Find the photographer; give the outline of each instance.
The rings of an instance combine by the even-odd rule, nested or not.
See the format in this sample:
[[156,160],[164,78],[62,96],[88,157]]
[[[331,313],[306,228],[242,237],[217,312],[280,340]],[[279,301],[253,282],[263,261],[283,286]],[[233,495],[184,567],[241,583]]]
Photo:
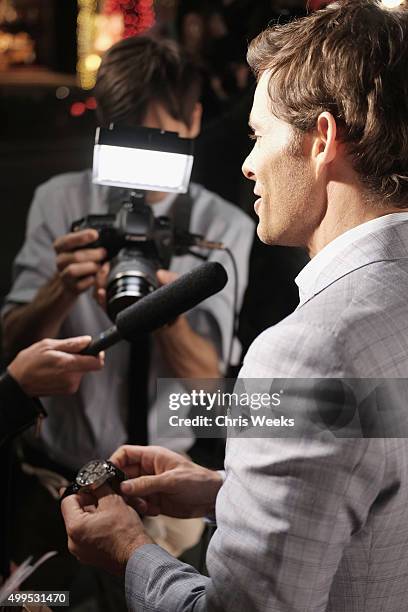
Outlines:
[[[224,252],[211,252],[208,259],[220,261],[227,269],[230,279],[225,289],[154,335],[149,341],[148,350],[122,342],[107,351],[105,369],[100,375],[87,377],[73,397],[46,400],[45,407],[50,416],[44,424],[39,441],[26,435],[23,449],[26,463],[59,473],[71,480],[82,465],[95,457],[109,457],[116,448],[127,441],[144,443],[141,429],[147,429],[149,442],[162,444],[179,452],[188,452],[194,442],[194,436],[179,438],[175,427],[170,432],[167,422],[167,394],[156,396],[156,378],[192,377],[207,378],[219,377],[225,371],[234,324],[234,308],[239,309],[247,281],[249,253],[253,237],[253,223],[242,211],[199,185],[192,183],[190,187],[189,231],[223,243],[233,252],[239,272],[237,298],[235,302],[232,264]],[[29,213],[26,240],[14,263],[14,283],[3,310],[4,340],[7,351],[12,354],[28,343],[46,336],[64,336],[85,332],[95,336],[112,324],[104,309],[106,279],[110,268],[104,247],[92,248],[88,245],[98,238],[98,231],[87,229],[73,233],[69,230],[73,222],[89,214],[117,214],[128,195],[126,190],[93,185],[91,170],[56,177],[38,188]],[[173,42],[135,36],[117,43],[104,56],[98,75],[95,91],[98,107],[98,118],[101,125],[143,126],[176,132],[183,137],[195,138],[200,131],[201,107],[199,102],[201,85],[200,72]],[[155,216],[176,215],[179,199],[173,194],[146,192],[146,199]],[[168,283],[177,275],[188,271],[200,263],[192,255],[171,257],[170,270],[159,271],[158,278],[161,283]],[[184,527],[173,552],[179,552],[195,543],[201,529],[201,523],[190,534]],[[137,420],[142,413],[141,397],[145,392],[148,411],[144,424]],[[31,523],[41,525],[42,513],[38,502]],[[23,555],[30,547],[27,535],[24,542],[15,542]],[[49,530],[43,536],[47,547],[52,544]],[[60,546],[65,545],[65,534],[60,531]],[[181,385],[176,380],[171,388],[178,391]],[[59,510],[53,499],[49,500],[57,514]],[[47,584],[63,584],[61,579]]]

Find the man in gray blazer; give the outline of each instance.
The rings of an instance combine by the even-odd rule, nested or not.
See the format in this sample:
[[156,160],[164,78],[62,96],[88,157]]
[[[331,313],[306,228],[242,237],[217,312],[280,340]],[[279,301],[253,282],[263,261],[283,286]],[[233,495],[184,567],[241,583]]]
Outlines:
[[[83,561],[126,575],[127,600],[130,610],[174,611],[375,612],[407,612],[408,603],[408,446],[403,385],[398,380],[408,376],[408,11],[386,9],[374,0],[342,0],[302,20],[265,30],[251,45],[248,60],[259,79],[250,120],[256,142],[243,168],[260,198],[254,205],[259,216],[258,236],[266,243],[306,247],[312,259],[299,276],[300,305],[292,315],[257,338],[247,354],[239,379],[294,379],[293,386],[309,379],[311,392],[298,393],[297,413],[305,422],[316,408],[325,417],[324,405],[330,404],[333,414],[342,416],[344,394],[328,393],[321,381],[354,381],[357,389],[371,383],[371,399],[359,413],[362,430],[348,424],[341,428],[309,427],[291,435],[250,437],[247,429],[227,441],[226,479],[158,447],[121,447],[111,459],[133,479],[122,484],[123,499],[104,485],[91,496],[67,496],[62,505],[71,552]],[[215,510],[218,527],[207,554],[208,578],[170,556],[149,539],[131,506],[146,514],[162,513],[180,517],[201,516]],[[377,408],[385,415],[385,428],[367,429]]]

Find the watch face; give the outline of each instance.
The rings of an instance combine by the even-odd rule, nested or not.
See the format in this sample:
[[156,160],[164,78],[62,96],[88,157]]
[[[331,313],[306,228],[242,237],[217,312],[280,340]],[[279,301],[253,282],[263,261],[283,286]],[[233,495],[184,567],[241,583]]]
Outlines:
[[99,460],[93,460],[84,465],[80,470],[77,475],[76,480],[77,484],[82,487],[91,487],[100,486],[107,478],[109,474],[109,467],[105,461]]

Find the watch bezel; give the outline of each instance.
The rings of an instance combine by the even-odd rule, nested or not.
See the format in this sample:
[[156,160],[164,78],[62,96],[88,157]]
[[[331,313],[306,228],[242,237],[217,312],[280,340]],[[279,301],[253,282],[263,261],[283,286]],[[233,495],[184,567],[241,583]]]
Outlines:
[[[89,491],[97,489],[114,475],[112,472],[110,462],[103,460],[91,460],[85,464],[78,472],[75,481],[78,485],[82,491]],[[105,469],[105,473],[98,478],[94,481],[90,483],[84,484],[79,480],[81,472],[83,472],[89,464],[94,464],[97,462]]]

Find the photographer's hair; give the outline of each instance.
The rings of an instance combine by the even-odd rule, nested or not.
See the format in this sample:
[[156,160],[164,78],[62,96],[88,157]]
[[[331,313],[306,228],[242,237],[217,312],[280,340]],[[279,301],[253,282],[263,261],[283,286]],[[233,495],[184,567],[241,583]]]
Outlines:
[[341,140],[346,143],[353,166],[370,197],[380,205],[391,205],[403,208],[408,208],[408,11],[402,8],[389,10],[375,0],[340,0],[305,18],[280,26],[270,27],[252,41],[248,53],[248,62],[258,79],[265,70],[270,70],[269,92],[271,113],[293,126],[296,135],[314,130],[318,115],[324,111],[331,112],[337,123]]
[[153,101],[160,103],[174,119],[183,121],[190,128],[195,105],[201,97],[201,73],[193,62],[174,41],[144,36],[136,36],[121,40],[110,48],[104,56],[98,72],[95,90],[95,96],[97,103],[97,113],[99,124],[106,128],[111,123],[134,126],[140,125],[146,114],[149,104]]

